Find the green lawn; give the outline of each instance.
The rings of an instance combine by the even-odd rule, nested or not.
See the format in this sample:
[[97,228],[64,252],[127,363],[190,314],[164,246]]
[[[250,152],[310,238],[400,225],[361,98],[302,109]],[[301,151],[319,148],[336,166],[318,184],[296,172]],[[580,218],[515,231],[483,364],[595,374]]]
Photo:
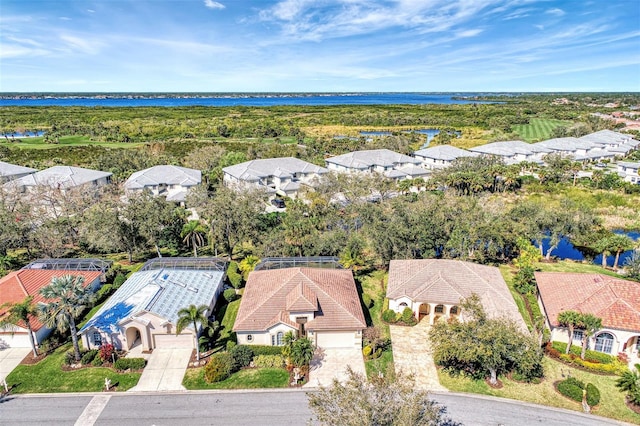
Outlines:
[[120,374],[108,368],[100,368],[92,367],[68,372],[62,371],[61,367],[64,361],[64,353],[72,347],[68,344],[60,347],[37,364],[33,365],[19,365],[7,378],[7,382],[13,393],[42,393],[81,392],[98,392],[104,389],[105,378],[109,378],[113,386],[117,386],[117,391],[125,391],[136,385],[140,377],[141,373],[126,373]]
[[392,369],[394,364],[393,357],[393,353],[391,349],[390,349],[383,352],[379,358],[371,360],[365,361],[365,366],[367,377],[370,379],[376,376],[380,373],[386,374],[391,367]]
[[586,383],[593,383],[601,392],[601,403],[593,410],[594,414],[633,423],[640,424],[640,415],[634,413],[624,404],[624,394],[615,387],[616,376],[597,375],[572,368],[552,359],[545,357],[543,361],[546,376],[541,384],[534,384],[518,383],[503,377],[499,377],[505,386],[501,389],[492,389],[482,380],[475,380],[465,377],[453,377],[439,369],[438,373],[440,383],[451,391],[483,394],[519,400],[539,404],[578,411],[582,411],[581,404],[568,399],[557,393],[554,388],[553,383],[570,375]]
[[534,141],[540,141],[549,139],[553,129],[560,126],[570,124],[569,122],[553,119],[531,118],[529,124],[521,125],[513,125],[512,128],[515,133],[519,134],[522,139],[529,142]]
[[43,137],[23,138],[20,142],[7,144],[13,147],[18,147],[24,149],[50,149],[62,147],[81,146],[100,146],[110,148],[133,148],[141,146],[141,143],[100,142],[92,141],[88,136],[63,136],[59,138],[59,143],[46,143]]
[[236,342],[235,333],[232,331],[238,311],[240,305],[241,299],[239,299],[227,304],[222,306],[217,316],[218,318],[222,315],[222,319],[220,323],[221,327],[220,337],[218,341],[225,346],[227,341],[231,341]]
[[289,374],[286,369],[277,368],[243,369],[233,374],[227,379],[223,381],[209,384],[204,381],[204,367],[199,368],[188,369],[183,380],[183,384],[188,390],[205,389],[246,389],[269,388],[283,388],[288,387],[289,381]]
[[[383,271],[375,271],[360,280],[362,287],[363,294],[367,294],[374,302],[373,306],[368,309],[368,315],[371,321],[371,325],[377,326],[381,329],[383,336],[390,337],[388,325],[381,320],[381,313],[385,307],[386,287],[387,278],[388,274]],[[367,316],[367,312],[365,312],[365,316]],[[366,321],[370,321],[368,317]]]

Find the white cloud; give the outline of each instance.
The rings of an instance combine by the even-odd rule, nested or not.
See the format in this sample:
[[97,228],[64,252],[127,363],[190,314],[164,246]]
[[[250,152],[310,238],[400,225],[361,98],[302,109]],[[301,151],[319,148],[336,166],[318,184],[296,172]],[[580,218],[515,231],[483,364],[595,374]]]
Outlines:
[[459,38],[464,38],[473,37],[483,32],[483,30],[481,29],[469,29],[471,30],[460,31],[455,34]]
[[546,14],[557,16],[562,16],[566,14],[566,12],[561,9],[557,8],[553,8],[545,11]]
[[67,47],[74,51],[79,51],[83,53],[90,54],[97,54],[100,50],[103,43],[96,41],[91,41],[87,39],[69,35],[61,35],[60,38],[65,43]]
[[95,13],[95,10],[91,9],[87,9],[87,12],[90,13]]
[[212,0],[204,0],[204,3],[205,7],[212,9],[216,9],[220,10],[225,8],[225,4],[224,6],[222,3]]
[[64,16],[60,17],[59,18],[59,19],[64,21],[68,21],[72,20],[71,18]]

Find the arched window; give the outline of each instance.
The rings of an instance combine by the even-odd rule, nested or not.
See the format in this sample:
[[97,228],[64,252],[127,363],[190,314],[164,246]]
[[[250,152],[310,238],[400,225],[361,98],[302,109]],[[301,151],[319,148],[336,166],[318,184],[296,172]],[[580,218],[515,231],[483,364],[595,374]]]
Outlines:
[[253,340],[253,336],[250,334],[248,335],[247,336],[247,341],[250,342]]
[[444,305],[438,305],[434,308],[434,312],[437,314],[443,314],[445,312],[445,308]]
[[283,340],[284,334],[281,330],[279,333],[278,331],[276,338],[276,342],[277,346],[281,346],[284,344]]
[[450,309],[450,315],[457,315],[459,312],[459,308],[456,306],[452,306]]
[[605,332],[596,336],[595,343],[595,348],[594,346],[595,351],[606,353],[611,353],[614,340],[614,338],[612,334]]
[[408,307],[407,303],[405,302],[403,302],[399,304],[399,307],[402,308]]

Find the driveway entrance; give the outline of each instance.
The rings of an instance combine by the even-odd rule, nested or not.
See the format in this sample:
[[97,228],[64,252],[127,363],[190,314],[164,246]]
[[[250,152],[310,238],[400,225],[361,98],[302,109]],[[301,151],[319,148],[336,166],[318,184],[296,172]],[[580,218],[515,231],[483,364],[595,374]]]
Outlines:
[[175,391],[186,390],[181,384],[193,350],[192,348],[155,348],[149,358],[145,368],[137,385],[129,391]]
[[430,328],[429,321],[423,320],[413,327],[391,325],[390,327],[394,361],[396,372],[401,371],[406,374],[414,374],[415,388],[431,391],[448,391],[439,382],[435,365],[431,353],[428,334]]
[[4,347],[6,348],[0,348],[0,383],[8,376],[11,371],[17,367],[24,358],[31,352],[31,348],[27,348],[19,347],[10,348]]
[[328,386],[332,384],[334,378],[336,378],[343,383],[347,380],[346,368],[350,365],[353,371],[366,376],[364,362],[361,350],[354,348],[320,349],[316,350],[310,365],[310,377],[308,383],[303,386],[308,387]]

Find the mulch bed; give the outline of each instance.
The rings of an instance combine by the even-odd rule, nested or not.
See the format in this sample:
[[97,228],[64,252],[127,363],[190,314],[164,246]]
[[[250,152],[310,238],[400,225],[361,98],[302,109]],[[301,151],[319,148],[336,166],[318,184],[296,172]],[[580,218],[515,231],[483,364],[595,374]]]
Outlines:
[[39,357],[34,357],[33,352],[29,352],[29,354],[22,360],[20,364],[23,365],[32,365],[36,364],[45,358],[48,355],[45,353],[41,353],[37,356]]
[[491,383],[490,384],[489,378],[485,378],[485,382],[490,388],[495,389],[500,389],[504,387],[503,382],[499,379],[497,379],[497,383],[495,385]]
[[640,415],[640,406],[634,404],[629,401],[628,398],[625,398],[625,402],[628,408],[636,413]]

